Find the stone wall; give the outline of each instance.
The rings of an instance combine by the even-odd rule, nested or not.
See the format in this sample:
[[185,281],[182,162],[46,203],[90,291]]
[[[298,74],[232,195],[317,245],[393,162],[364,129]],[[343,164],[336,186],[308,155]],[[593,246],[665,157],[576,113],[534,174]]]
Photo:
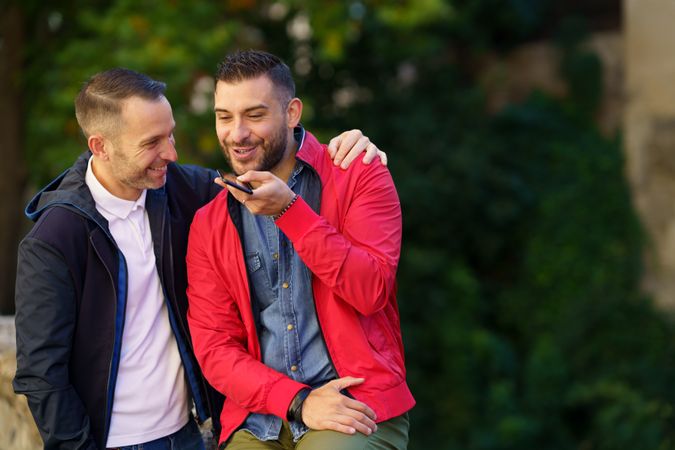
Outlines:
[[[610,138],[622,127],[626,162],[626,176],[631,189],[633,202],[645,231],[646,238],[644,287],[663,311],[675,311],[675,52],[675,28],[672,24],[675,14],[675,3],[671,0],[623,0],[623,30],[593,34],[586,45],[601,58],[603,66],[603,99],[597,118],[600,129]],[[508,103],[521,101],[535,89],[556,97],[564,97],[568,89],[558,75],[559,51],[549,42],[528,43],[502,57],[488,56],[483,63],[481,82],[488,95],[488,109],[498,111]]]
[[[480,63],[479,72],[479,82],[487,95],[487,109],[491,112],[498,112],[509,104],[523,102],[535,89],[557,98],[564,98],[568,93],[568,87],[560,75],[561,51],[554,43],[547,41],[540,41],[525,44],[503,55],[487,54]],[[584,43],[585,48],[595,53],[599,58],[602,65],[603,91],[596,117],[599,128],[608,137],[614,136],[621,126],[624,107],[624,41],[621,32],[617,30],[593,33]]]
[[0,449],[15,450],[36,450],[42,448],[42,442],[27,406],[25,397],[15,395],[11,384],[16,368],[14,321],[13,317],[5,316],[0,316]]
[[675,16],[675,3],[671,0],[624,0],[624,32],[626,44],[626,104],[624,116],[624,129],[627,172],[633,194],[634,203],[646,230],[649,241],[646,253],[647,271],[645,286],[662,308],[675,311],[675,55],[673,51],[675,42],[675,28],[672,23]]

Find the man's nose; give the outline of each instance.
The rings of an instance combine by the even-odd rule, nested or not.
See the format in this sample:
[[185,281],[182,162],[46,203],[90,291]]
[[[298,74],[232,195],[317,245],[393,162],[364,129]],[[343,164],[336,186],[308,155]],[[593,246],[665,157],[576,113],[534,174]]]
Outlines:
[[178,158],[177,152],[175,146],[175,141],[172,136],[172,138],[168,140],[165,144],[160,155],[162,159],[168,161],[175,162]]
[[236,143],[240,143],[246,141],[250,134],[250,130],[243,121],[236,121],[233,126],[232,130],[230,132],[230,140]]

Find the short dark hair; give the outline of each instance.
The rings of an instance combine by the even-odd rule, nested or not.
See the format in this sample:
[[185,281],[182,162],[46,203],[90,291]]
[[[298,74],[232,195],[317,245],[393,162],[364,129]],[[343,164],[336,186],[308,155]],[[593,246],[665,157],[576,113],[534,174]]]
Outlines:
[[281,59],[276,56],[266,52],[257,50],[246,50],[244,51],[238,51],[228,55],[225,59],[218,64],[216,75],[216,82],[221,81],[228,83],[240,82],[240,81],[253,79],[263,75],[267,76],[278,90],[282,103],[288,103],[291,99],[295,97],[295,84],[290,69]]
[[75,100],[75,110],[78,123],[86,138],[97,132],[103,132],[114,133],[120,124],[121,102],[132,97],[139,97],[149,100],[156,100],[163,96],[166,89],[166,84],[155,80],[144,74],[125,68],[114,68],[96,74],[89,79],[83,86]]

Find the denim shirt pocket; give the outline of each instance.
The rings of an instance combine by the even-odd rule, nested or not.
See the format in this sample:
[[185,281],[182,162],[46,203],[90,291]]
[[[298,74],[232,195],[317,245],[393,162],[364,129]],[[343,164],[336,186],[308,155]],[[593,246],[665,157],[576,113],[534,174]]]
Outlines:
[[251,289],[254,295],[254,299],[258,302],[261,311],[265,309],[275,301],[276,297],[272,289],[268,274],[267,274],[261,257],[259,252],[246,253],[246,258],[247,268],[251,283]]

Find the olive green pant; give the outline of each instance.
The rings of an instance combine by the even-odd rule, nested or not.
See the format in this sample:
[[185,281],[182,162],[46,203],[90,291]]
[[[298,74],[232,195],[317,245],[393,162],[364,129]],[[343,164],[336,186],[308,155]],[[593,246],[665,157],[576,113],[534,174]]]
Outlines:
[[407,450],[409,425],[408,413],[399,416],[378,424],[378,428],[376,432],[368,436],[358,432],[353,435],[327,430],[310,430],[302,436],[298,442],[294,443],[288,423],[284,420],[278,440],[268,441],[259,440],[249,432],[245,430],[241,430],[234,433],[221,449],[232,450],[376,450]]

